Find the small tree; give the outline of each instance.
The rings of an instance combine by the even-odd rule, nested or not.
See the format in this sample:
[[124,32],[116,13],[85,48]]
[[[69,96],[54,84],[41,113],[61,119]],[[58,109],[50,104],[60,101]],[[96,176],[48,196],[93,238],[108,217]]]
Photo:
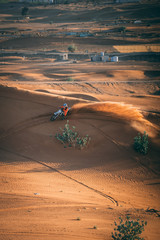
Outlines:
[[70,81],[71,82],[75,80],[71,77],[69,77],[65,80],[68,81]]
[[73,44],[74,45],[69,45],[68,47],[68,51],[73,52],[75,52],[76,48],[77,49],[75,45]]
[[114,232],[115,230],[114,234],[112,231],[112,239],[117,240],[144,240],[143,238],[139,237],[144,230],[144,226],[147,225],[147,222],[141,221],[141,223],[140,224],[139,219],[136,221],[132,220],[131,221],[129,216],[127,216],[125,222],[120,216],[120,221],[119,226],[115,221],[115,225]]
[[62,132],[61,134],[59,133],[54,136],[57,138],[63,145],[64,143],[64,147],[68,147],[66,146],[73,147],[71,146],[76,147],[77,147],[81,149],[82,149],[87,146],[90,140],[90,138],[87,134],[85,137],[80,137],[78,133],[75,130],[75,126],[72,126],[70,129],[69,122],[68,120],[67,123],[65,125],[64,129],[59,128]]
[[22,16],[26,16],[28,12],[29,9],[27,7],[23,7],[21,13]]
[[125,28],[124,26],[120,28],[121,33],[123,33],[123,35],[126,31],[126,26]]
[[145,131],[143,135],[142,134],[142,137],[140,133],[137,134],[139,135],[134,138],[134,149],[138,152],[143,154],[146,155],[148,151],[148,142],[149,144],[148,139],[148,133],[147,135]]

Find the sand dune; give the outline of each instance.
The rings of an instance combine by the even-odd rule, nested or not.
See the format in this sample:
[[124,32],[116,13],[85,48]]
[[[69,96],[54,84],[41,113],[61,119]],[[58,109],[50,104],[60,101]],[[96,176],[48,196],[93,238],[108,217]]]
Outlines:
[[[144,1],[140,3],[109,4],[105,1],[100,0],[93,3],[89,1],[77,1],[77,3],[40,5],[29,3],[29,9],[27,17],[22,16],[21,12],[24,4],[15,2],[0,4],[0,115],[0,240],[112,240],[111,234],[114,229],[114,222],[129,215],[133,220],[139,219],[149,222],[141,236],[146,240],[160,240],[160,211],[159,207],[160,191],[160,164],[159,160],[160,152],[160,109],[159,102],[160,98],[159,41],[159,1]],[[61,132],[68,120],[70,127],[74,126],[77,132],[82,136],[89,135],[91,140],[87,147],[82,150],[71,147],[66,147],[54,137]],[[149,147],[147,155],[141,155],[133,149],[134,138],[140,132],[146,131],[149,136]],[[65,120],[58,119],[54,122],[50,121],[50,117],[64,103],[68,103],[72,110]],[[115,55],[119,57],[119,62],[91,62],[91,56],[103,52],[110,57]],[[62,61],[58,59],[58,54],[68,53],[69,61]],[[73,53],[68,52],[69,44],[76,44],[77,50]]]
[[77,104],[72,107],[73,113],[76,112],[87,112],[85,113],[91,112],[95,113],[99,112],[108,116],[114,117],[125,121],[129,123],[130,121],[131,126],[132,126],[140,132],[143,133],[144,133],[145,130],[149,135],[151,137],[156,137],[156,136],[158,133],[159,128],[155,125],[145,119],[144,118],[144,117],[137,108],[132,107],[134,106],[123,104],[125,103],[106,102],[103,102],[99,103],[95,103],[85,104],[87,103],[80,104],[82,103]]
[[[72,65],[73,71],[66,69],[71,66],[40,65],[37,61],[34,66],[28,61],[26,65],[15,62],[7,67],[3,66],[0,91],[1,110],[0,129],[1,179],[1,206],[0,213],[2,221],[0,233],[4,239],[28,239],[32,240],[43,239],[64,239],[72,240],[87,239],[110,239],[114,220],[129,213],[133,219],[140,218],[148,221],[148,225],[143,235],[145,239],[159,240],[159,221],[157,216],[159,209],[159,175],[160,171],[159,160],[159,104],[159,95],[153,95],[159,88],[158,82],[151,82],[152,75],[149,82],[144,84],[144,71],[125,71],[114,70],[115,66],[107,65],[108,71],[104,71],[105,65],[84,67],[84,62],[78,65]],[[75,126],[78,132],[83,136],[87,134],[92,138],[88,147],[82,151],[70,148],[64,148],[62,144],[58,142],[54,136],[63,128],[66,121],[58,120],[50,123],[50,117],[65,101],[73,108],[71,114],[68,118],[70,126]],[[133,139],[139,132],[143,133],[145,130],[149,135],[150,146],[148,156],[141,156],[133,150]],[[127,83],[127,74],[132,77],[137,72],[138,83],[133,81]],[[75,80],[70,82],[65,80],[70,72],[74,73]],[[106,74],[110,73],[112,67],[112,80],[106,79]],[[53,73],[63,79],[52,79]],[[116,80],[119,75],[125,81]],[[156,210],[148,213],[147,208]],[[83,70],[86,74],[80,74]],[[96,224],[97,230],[93,229]],[[10,74],[6,73],[7,68]]]
[[[113,229],[112,225],[114,220],[127,212],[134,218],[141,216],[141,218],[147,220],[149,225],[154,222],[154,228],[147,228],[143,236],[147,239],[159,239],[157,216],[146,212],[147,207],[158,209],[159,200],[157,166],[158,161],[156,149],[152,148],[148,156],[142,158],[132,150],[133,138],[137,132],[131,125],[131,121],[149,124],[138,110],[128,105],[110,102],[94,103],[76,103],[77,99],[38,93],[22,91],[11,88],[1,87],[1,135],[0,139],[1,145],[0,149],[1,155],[1,208],[0,212],[2,221],[1,235],[5,239],[22,239],[45,239],[60,239],[85,239],[101,239],[110,238],[110,234]],[[54,137],[59,128],[64,126],[65,122],[60,120],[53,122],[49,121],[51,115],[65,100],[73,107],[72,113],[68,118],[70,125],[75,125],[77,129],[82,135],[89,134],[91,138],[91,142],[87,149],[83,151],[69,148],[65,149]],[[93,225],[97,225],[98,229],[93,231]],[[18,219],[21,219],[21,227]],[[79,217],[80,221],[75,220]]]

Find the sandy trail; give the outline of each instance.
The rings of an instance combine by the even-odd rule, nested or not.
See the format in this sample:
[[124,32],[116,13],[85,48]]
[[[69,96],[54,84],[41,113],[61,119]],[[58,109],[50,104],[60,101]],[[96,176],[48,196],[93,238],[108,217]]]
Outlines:
[[[112,225],[115,219],[128,213],[134,218],[139,217],[148,221],[149,225],[155,223],[152,232],[148,226],[144,234],[145,239],[158,239],[159,233],[156,213],[151,214],[146,212],[148,207],[158,210],[159,197],[159,192],[158,188],[159,178],[155,170],[157,153],[153,149],[147,157],[147,166],[145,157],[141,158],[132,150],[132,140],[136,133],[136,129],[132,128],[128,120],[120,119],[114,116],[116,110],[111,114],[111,108],[108,116],[94,110],[96,112],[89,112],[85,107],[81,113],[74,110],[69,119],[71,125],[75,125],[82,135],[86,133],[90,135],[92,140],[90,145],[87,150],[81,151],[74,149],[66,149],[53,137],[59,128],[64,126],[64,121],[49,122],[49,117],[56,107],[64,101],[64,97],[56,97],[45,94],[34,94],[30,92],[1,87],[1,110],[3,118],[1,120],[1,136],[0,140],[1,144],[1,208],[0,213],[3,220],[1,224],[1,235],[5,239],[22,239],[45,239],[59,239],[59,235],[62,239],[102,239],[109,238],[113,227]],[[75,106],[76,100],[70,98],[66,99],[69,104]],[[134,115],[134,122],[137,116],[143,118],[141,114],[135,111]],[[97,226],[97,230],[93,229],[94,224]],[[87,104],[87,108],[94,104]],[[120,112],[124,119],[124,112]],[[10,109],[6,118],[7,109]],[[96,109],[99,103],[95,103]],[[151,160],[154,154],[154,161]],[[79,222],[76,218],[80,218]]]
[[[21,17],[22,3],[1,4],[0,11],[0,100],[0,214],[0,239],[7,240],[110,240],[115,221],[128,215],[133,219],[139,219],[149,222],[142,235],[145,240],[159,240],[160,232],[159,226],[160,170],[159,158],[160,154],[160,109],[159,102],[160,98],[159,43],[159,2],[152,1],[143,3],[107,4],[101,1],[97,4],[87,3],[47,5],[29,5],[29,19]],[[82,151],[72,148],[65,148],[55,137],[66,122],[57,119],[54,123],[49,120],[51,116],[65,101],[73,108],[71,114],[68,118],[70,126],[75,126],[78,132],[83,136],[87,134],[91,137],[91,141],[87,148]],[[140,155],[134,151],[133,146],[134,137],[139,133],[146,131],[149,135],[149,151],[146,156]],[[120,62],[90,62],[91,55],[103,52],[109,56],[118,55]],[[69,53],[69,61],[61,61],[57,59],[59,52],[68,52],[68,45],[75,43],[77,47],[76,53]],[[140,23],[134,23],[135,19],[141,19]],[[90,35],[84,37],[84,33]]]
[[[88,64],[70,65],[40,65],[39,59],[35,64],[32,60],[26,60],[20,63],[21,59],[13,59],[13,63],[2,67],[1,78],[0,97],[1,105],[0,133],[1,175],[1,204],[0,215],[3,220],[1,224],[0,233],[4,240],[13,239],[48,239],[67,239],[71,240],[86,239],[110,239],[114,221],[120,216],[131,214],[132,219],[140,218],[148,221],[148,226],[144,234],[145,239],[159,240],[159,222],[156,211],[159,211],[159,114],[160,110],[158,103],[160,97],[154,93],[159,91],[159,80],[146,77],[144,67],[139,66],[139,70],[133,73],[121,64],[121,71],[116,70],[116,66],[106,66],[109,70],[105,70],[105,65],[98,66]],[[51,115],[65,101],[72,107],[72,114],[68,118],[70,124],[75,126],[82,135],[88,134],[91,138],[91,142],[87,150],[81,151],[74,149],[65,149],[54,137],[60,127],[64,128],[64,121],[58,120],[53,123],[49,121]],[[132,148],[133,140],[139,131],[149,133],[152,149],[146,157],[137,155]],[[66,80],[70,76],[74,77],[74,82]],[[134,73],[137,73],[137,80],[132,80]],[[147,208],[156,210],[148,213]],[[122,74],[123,78],[116,79]],[[96,225],[98,230],[92,229]]]

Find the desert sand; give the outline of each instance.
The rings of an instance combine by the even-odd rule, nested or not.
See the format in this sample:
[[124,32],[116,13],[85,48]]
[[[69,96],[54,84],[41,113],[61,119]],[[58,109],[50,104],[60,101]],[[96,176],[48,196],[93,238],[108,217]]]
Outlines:
[[[158,14],[159,4],[155,3],[112,4],[106,5],[103,0],[101,4],[86,3],[49,5],[28,5],[30,19],[21,17],[20,12],[24,4],[16,3],[1,4],[0,14],[1,18],[0,67],[0,213],[0,240],[95,240],[112,239],[111,234],[114,229],[114,221],[118,221],[119,217],[125,218],[128,214],[133,220],[140,219],[148,222],[142,235],[145,240],[159,240],[160,236],[160,190],[159,186],[160,182],[160,88],[158,24]],[[65,148],[54,136],[63,129],[68,119],[70,126],[75,126],[81,136],[89,135],[91,140],[87,147],[82,150],[69,147]],[[141,155],[133,149],[134,138],[138,133],[142,133],[146,131],[149,137],[149,150],[147,155]],[[71,114],[64,120],[58,119],[53,122],[49,121],[51,116],[65,101],[72,108]],[[111,55],[119,55],[119,62],[91,62],[90,56],[101,51],[106,51]],[[69,53],[69,61],[58,61],[55,55],[61,52],[67,52],[67,46],[73,43],[78,47],[75,53]],[[134,31],[137,37],[132,38],[130,32],[122,33],[115,31],[105,32],[115,27],[116,20],[116,28],[125,24],[127,31]],[[93,33],[93,37],[80,38],[72,35],[67,36],[65,32],[85,32]],[[139,26],[133,23],[136,19],[143,19]],[[58,35],[59,31],[64,36]],[[141,34],[147,37],[142,38]]]

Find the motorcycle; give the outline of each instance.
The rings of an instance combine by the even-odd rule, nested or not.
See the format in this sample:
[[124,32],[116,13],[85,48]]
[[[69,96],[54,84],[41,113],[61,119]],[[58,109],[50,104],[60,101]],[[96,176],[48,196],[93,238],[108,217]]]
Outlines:
[[[53,113],[53,114],[50,119],[50,121],[54,121],[58,118],[63,119],[61,120],[65,119],[65,117],[63,112],[60,108],[57,112]],[[71,109],[69,106],[68,110],[67,115],[70,113]]]

